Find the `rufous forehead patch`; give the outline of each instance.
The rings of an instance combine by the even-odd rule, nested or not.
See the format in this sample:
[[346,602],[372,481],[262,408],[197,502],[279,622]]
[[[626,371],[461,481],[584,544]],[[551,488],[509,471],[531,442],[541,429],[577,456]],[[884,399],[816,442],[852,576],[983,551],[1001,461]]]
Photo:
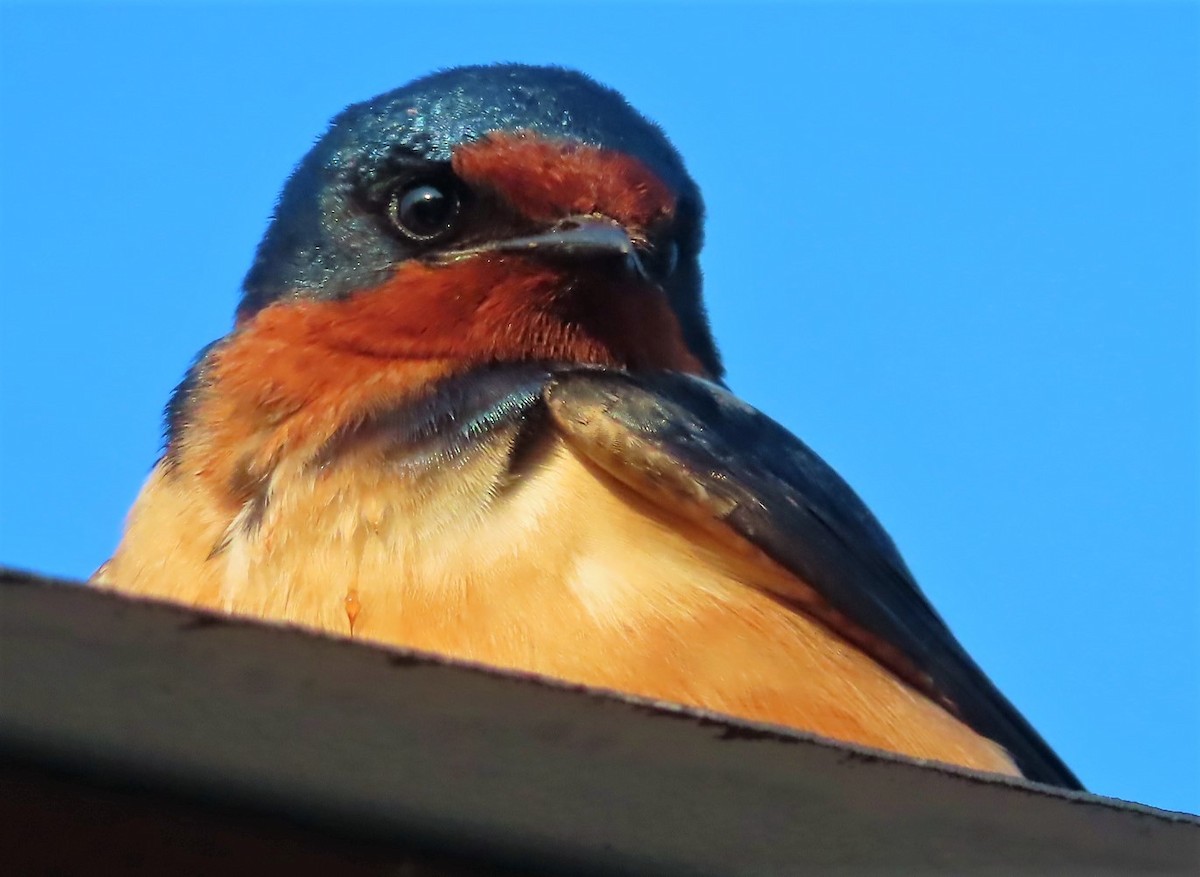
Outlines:
[[644,229],[673,215],[676,200],[669,188],[639,160],[619,152],[564,139],[553,139],[528,131],[494,133],[456,148],[452,160],[453,169],[466,183],[492,189],[530,219],[549,222],[573,215],[601,214],[632,228]]

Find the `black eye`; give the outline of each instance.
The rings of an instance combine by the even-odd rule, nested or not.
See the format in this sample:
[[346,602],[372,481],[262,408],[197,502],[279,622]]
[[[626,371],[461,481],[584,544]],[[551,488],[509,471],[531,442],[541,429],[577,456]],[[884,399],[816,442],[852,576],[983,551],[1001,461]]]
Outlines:
[[440,181],[416,181],[400,189],[392,196],[388,205],[388,216],[395,227],[408,238],[420,242],[430,242],[446,236],[455,229],[461,206],[459,195],[454,185]]
[[667,239],[644,249],[639,249],[639,257],[645,272],[653,280],[660,283],[668,279],[674,272],[678,264],[679,253],[677,244],[673,240]]

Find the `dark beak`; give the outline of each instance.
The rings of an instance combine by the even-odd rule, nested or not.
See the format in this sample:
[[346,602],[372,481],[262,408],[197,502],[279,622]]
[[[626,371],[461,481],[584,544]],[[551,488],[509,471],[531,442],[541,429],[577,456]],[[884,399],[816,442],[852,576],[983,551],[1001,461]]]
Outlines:
[[637,248],[624,228],[613,220],[593,215],[567,217],[545,233],[490,242],[474,247],[441,254],[441,258],[452,260],[456,258],[484,253],[521,253],[549,258],[560,258],[573,261],[584,260],[610,260],[645,278],[647,274],[639,257]]

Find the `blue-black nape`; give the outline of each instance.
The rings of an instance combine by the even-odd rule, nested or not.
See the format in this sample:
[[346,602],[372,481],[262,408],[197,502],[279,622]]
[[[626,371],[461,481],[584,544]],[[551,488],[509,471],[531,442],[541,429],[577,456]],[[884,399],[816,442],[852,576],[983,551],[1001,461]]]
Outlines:
[[632,108],[619,93],[578,72],[558,67],[500,64],[454,68],[439,72],[345,109],[301,162],[286,184],[246,280],[238,315],[247,316],[276,300],[292,298],[336,298],[382,284],[396,264],[413,255],[406,242],[381,230],[377,216],[363,204],[363,190],[398,161],[449,162],[455,147],[500,130],[526,130],[619,151],[639,159],[673,191],[689,221],[681,231],[679,268],[666,288],[690,346],[716,377],[722,371],[701,302],[698,256],[702,240],[702,200],[680,157],[661,129]]

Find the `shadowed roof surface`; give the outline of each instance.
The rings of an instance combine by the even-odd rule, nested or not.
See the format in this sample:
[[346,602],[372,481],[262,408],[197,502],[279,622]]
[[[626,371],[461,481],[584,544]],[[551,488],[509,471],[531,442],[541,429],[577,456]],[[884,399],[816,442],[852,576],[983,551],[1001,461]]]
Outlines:
[[[418,873],[483,873],[497,866],[544,874],[759,875],[838,872],[1059,874],[1188,873],[1200,855],[1200,825],[1194,817],[918,762],[781,729],[440,659],[132,599],[11,572],[0,577],[0,641],[3,645],[3,697],[0,701],[0,773],[43,771],[42,795],[101,785],[144,801],[160,802],[163,832],[180,808],[202,806],[228,826],[269,824],[253,854],[282,862],[297,849],[358,850],[362,874],[368,862],[408,862],[414,849],[424,856],[452,855],[470,866]],[[23,848],[32,861],[62,860],[74,849],[68,833],[57,844]],[[17,809],[7,827],[23,837],[30,818]],[[116,830],[105,844],[118,849],[129,840]],[[76,862],[100,852],[83,848]]]

